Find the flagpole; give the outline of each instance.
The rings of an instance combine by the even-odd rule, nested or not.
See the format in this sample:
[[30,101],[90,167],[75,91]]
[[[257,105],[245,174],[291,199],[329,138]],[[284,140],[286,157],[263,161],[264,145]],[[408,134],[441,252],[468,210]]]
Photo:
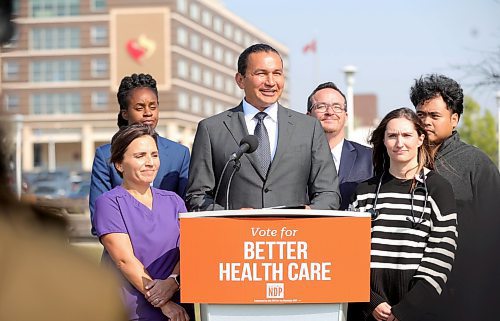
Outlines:
[[314,55],[314,82],[315,84],[319,84],[320,74],[319,76],[320,71],[319,66],[319,56],[317,53],[317,49],[318,51],[316,39],[315,37],[314,42],[314,47],[315,49],[313,53]]

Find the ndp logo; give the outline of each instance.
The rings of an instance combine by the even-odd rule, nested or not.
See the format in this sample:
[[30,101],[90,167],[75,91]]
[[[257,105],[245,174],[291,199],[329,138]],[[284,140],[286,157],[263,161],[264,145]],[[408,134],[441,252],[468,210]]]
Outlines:
[[267,282],[266,287],[267,285],[266,298],[284,298],[284,283],[268,283]]

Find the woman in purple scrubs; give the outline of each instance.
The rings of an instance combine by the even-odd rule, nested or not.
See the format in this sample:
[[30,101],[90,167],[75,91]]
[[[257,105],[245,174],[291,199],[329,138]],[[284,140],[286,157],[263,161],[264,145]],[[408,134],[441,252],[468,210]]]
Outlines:
[[123,279],[121,290],[124,302],[129,311],[129,320],[165,320],[182,321],[189,320],[188,312],[178,304],[179,244],[179,234],[178,213],[187,211],[181,197],[172,192],[150,187],[160,166],[155,131],[144,124],[135,124],[121,129],[114,135],[111,145],[111,161],[123,179],[123,184],[99,196],[96,201],[96,210],[93,219],[100,240],[104,247],[103,261],[116,267]]

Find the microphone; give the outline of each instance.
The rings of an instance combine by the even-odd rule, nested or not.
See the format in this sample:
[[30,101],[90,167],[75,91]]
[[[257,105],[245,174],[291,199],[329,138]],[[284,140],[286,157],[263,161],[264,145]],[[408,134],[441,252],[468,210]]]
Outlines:
[[253,153],[257,148],[259,144],[257,137],[254,135],[246,135],[240,142],[238,151],[232,154],[231,155],[229,160],[232,161],[236,161],[240,159],[243,154],[248,153]]
[[228,184],[226,191],[227,192],[226,197],[227,197],[225,209],[228,209],[228,201],[229,195],[228,195],[231,182],[235,172],[239,170],[240,166],[239,160],[243,154],[247,153],[251,153],[255,151],[259,144],[257,137],[253,135],[246,135],[240,142],[238,151],[237,151],[230,156],[223,169],[217,185],[215,194],[213,199],[212,206],[212,210],[215,210],[215,205],[217,197],[219,192],[220,186],[229,163],[234,162],[233,170],[230,176]]

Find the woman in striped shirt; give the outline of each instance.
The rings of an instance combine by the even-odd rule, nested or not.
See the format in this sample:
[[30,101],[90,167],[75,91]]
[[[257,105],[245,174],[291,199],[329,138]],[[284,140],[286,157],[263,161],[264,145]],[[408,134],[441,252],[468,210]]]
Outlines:
[[349,320],[401,321],[418,320],[428,311],[428,304],[441,293],[451,270],[457,243],[457,224],[456,207],[452,187],[443,177],[431,170],[433,163],[424,126],[414,112],[407,108],[400,108],[387,114],[373,133],[370,142],[373,146],[373,157],[375,177],[360,184],[354,194],[351,209],[364,212],[370,212],[372,216],[371,267],[370,303],[358,303],[350,305]]

